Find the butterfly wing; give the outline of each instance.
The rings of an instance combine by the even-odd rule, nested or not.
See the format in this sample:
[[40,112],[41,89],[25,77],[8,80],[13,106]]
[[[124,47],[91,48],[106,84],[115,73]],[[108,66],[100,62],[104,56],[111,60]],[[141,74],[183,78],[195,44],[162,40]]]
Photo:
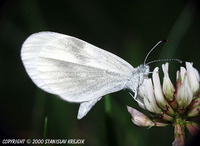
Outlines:
[[59,96],[63,99],[70,102],[84,102],[100,98],[100,97],[110,93],[118,91],[124,88],[127,81],[131,76],[133,72],[134,68],[132,66],[122,59],[113,54],[92,45],[86,42],[76,38],[61,34],[52,32],[41,32],[32,35],[25,41],[22,47],[21,56],[23,63],[28,74],[35,84],[42,89],[50,93],[55,94]]

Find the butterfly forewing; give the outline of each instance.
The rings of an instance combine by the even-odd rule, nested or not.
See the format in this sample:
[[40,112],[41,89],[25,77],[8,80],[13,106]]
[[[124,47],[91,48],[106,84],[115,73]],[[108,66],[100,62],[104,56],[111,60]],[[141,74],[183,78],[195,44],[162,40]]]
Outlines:
[[37,86],[48,92],[58,95],[65,100],[72,102],[80,102],[92,100],[107,94],[118,91],[123,89],[128,80],[132,76],[134,69],[132,66],[122,59],[113,54],[92,45],[88,43],[73,37],[68,36],[57,33],[47,32],[42,32],[31,36],[27,39],[23,45],[22,52],[22,59],[26,69],[29,75]]

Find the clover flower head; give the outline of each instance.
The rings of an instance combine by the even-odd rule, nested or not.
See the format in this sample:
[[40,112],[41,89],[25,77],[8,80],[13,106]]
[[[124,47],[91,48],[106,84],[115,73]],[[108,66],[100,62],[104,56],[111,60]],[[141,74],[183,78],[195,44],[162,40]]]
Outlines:
[[155,126],[158,127],[163,127],[169,125],[174,126],[174,136],[175,140],[172,144],[175,146],[184,145],[184,139],[185,135],[184,130],[186,127],[190,133],[194,136],[199,130],[199,123],[198,125],[194,118],[200,115],[200,77],[198,71],[194,68],[192,63],[186,62],[185,64],[186,68],[180,66],[180,70],[176,74],[176,89],[171,81],[168,72],[169,67],[169,63],[162,64],[162,68],[164,75],[163,80],[163,84],[161,85],[159,74],[159,69],[157,66],[153,71],[152,78],[144,79],[143,84],[139,88],[139,94],[141,101],[140,106],[149,111],[152,117],[149,117],[131,107],[127,107],[128,111],[132,117],[132,122],[138,126],[142,126],[151,127]]

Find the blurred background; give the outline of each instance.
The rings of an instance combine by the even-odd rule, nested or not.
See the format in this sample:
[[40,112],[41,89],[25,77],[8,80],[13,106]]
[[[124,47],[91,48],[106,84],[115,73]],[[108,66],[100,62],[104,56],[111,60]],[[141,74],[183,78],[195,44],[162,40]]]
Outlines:
[[[164,58],[178,58],[185,61],[193,62],[195,67],[200,71],[200,62],[199,64],[200,52],[199,46],[200,38],[200,6],[198,0],[156,0],[152,1],[144,0],[137,1],[133,0],[125,0],[121,1],[113,0],[62,0],[58,1],[52,0],[1,0],[0,3],[0,124],[1,138],[43,138],[45,117],[48,117],[47,132],[46,137],[57,139],[85,139],[85,145],[94,146],[108,145],[125,146],[169,146],[173,141],[173,127],[169,126],[162,128],[154,128],[148,129],[134,125],[131,121],[131,117],[127,111],[126,106],[129,105],[145,113],[136,103],[129,94],[127,90],[122,91],[112,94],[109,97],[101,99],[84,118],[80,120],[76,119],[79,104],[72,103],[68,103],[54,96],[44,92],[35,86],[25,71],[20,58],[20,52],[22,44],[27,37],[33,33],[44,31],[52,31],[74,36],[115,54],[124,59],[135,67],[143,63],[145,57],[148,52],[159,40],[168,39],[168,43],[162,44],[149,56],[148,61]],[[170,64],[170,75],[174,83],[176,71],[181,65],[174,62]],[[162,63],[151,64],[151,71],[156,66],[161,66]],[[191,142],[191,136],[186,133],[187,141]]]

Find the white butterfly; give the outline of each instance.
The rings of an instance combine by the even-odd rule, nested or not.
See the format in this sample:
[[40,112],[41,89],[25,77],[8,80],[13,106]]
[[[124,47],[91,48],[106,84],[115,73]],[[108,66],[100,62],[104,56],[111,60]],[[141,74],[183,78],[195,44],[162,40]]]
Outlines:
[[21,58],[27,72],[30,77],[37,86],[47,92],[57,95],[62,99],[71,102],[80,103],[80,105],[77,118],[80,119],[84,117],[96,103],[98,101],[105,95],[111,93],[116,92],[123,89],[128,89],[134,93],[134,98],[138,103],[137,94],[137,90],[139,86],[143,83],[144,78],[148,76],[149,72],[149,66],[144,64],[136,68],[132,67],[129,63],[117,56],[111,53],[101,49],[86,42],[76,38],[69,36],[53,32],[40,32],[34,34],[27,38],[27,39],[23,44],[21,52]]

